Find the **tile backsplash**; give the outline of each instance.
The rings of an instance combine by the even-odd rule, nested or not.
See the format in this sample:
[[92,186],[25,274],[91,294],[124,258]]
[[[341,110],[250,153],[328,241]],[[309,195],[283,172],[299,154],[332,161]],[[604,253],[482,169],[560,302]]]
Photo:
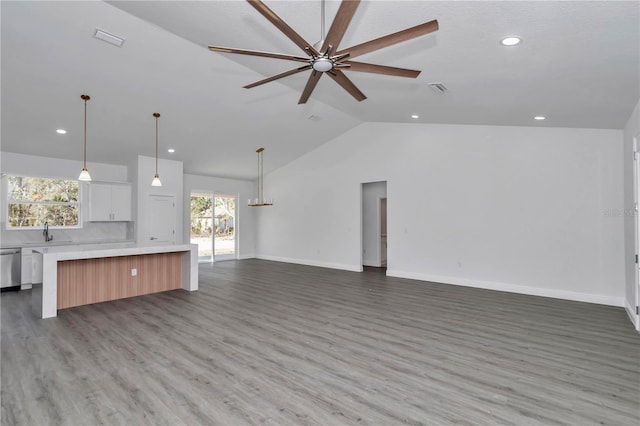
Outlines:
[[[62,242],[87,243],[116,242],[131,241],[135,239],[135,235],[134,222],[85,222],[82,228],[76,229],[61,229],[51,228],[48,234],[53,236],[51,243]],[[2,223],[0,234],[2,247],[7,247],[36,244],[44,241],[42,228],[31,230],[6,230],[5,223]]]

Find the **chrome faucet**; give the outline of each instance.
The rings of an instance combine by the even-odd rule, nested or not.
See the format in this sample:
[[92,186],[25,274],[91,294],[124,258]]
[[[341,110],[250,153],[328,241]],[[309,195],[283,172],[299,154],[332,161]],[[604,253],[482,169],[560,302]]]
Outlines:
[[45,242],[48,242],[52,240],[54,236],[50,235],[49,234],[49,227],[48,222],[45,222],[44,225],[43,235],[44,235]]

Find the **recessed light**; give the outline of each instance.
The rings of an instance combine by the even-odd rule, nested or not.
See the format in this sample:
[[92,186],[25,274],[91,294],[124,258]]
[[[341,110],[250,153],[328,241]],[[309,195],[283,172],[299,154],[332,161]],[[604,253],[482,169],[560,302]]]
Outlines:
[[414,119],[418,119],[419,117],[419,115],[415,114],[411,115],[411,118]]
[[68,132],[64,129],[58,129],[55,131],[59,134],[65,134]]
[[167,151],[169,152],[167,153],[175,153],[175,149],[171,148],[170,147]]
[[518,37],[514,36],[510,36],[501,40],[501,44],[505,46],[513,46],[519,44],[521,41],[522,40]]
[[545,120],[546,118],[547,117],[540,115],[534,116],[534,119],[537,120],[542,121],[540,120]]

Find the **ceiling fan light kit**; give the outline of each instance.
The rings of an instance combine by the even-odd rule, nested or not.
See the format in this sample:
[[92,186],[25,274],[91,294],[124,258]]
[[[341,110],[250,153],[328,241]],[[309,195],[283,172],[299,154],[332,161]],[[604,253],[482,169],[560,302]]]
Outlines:
[[307,57],[284,54],[216,46],[207,46],[211,51],[273,58],[306,63],[306,65],[268,77],[243,87],[248,89],[295,74],[305,71],[311,71],[298,103],[303,104],[307,102],[322,75],[326,74],[359,102],[367,98],[346,75],[343,71],[351,71],[371,73],[410,78],[416,78],[422,71],[353,61],[356,57],[430,33],[438,30],[438,21],[434,20],[351,47],[339,50],[338,47],[359,5],[360,0],[343,0],[328,32],[325,37],[324,30],[324,0],[322,1],[321,40],[314,45],[306,41],[283,20],[260,0],[248,0],[246,1],[305,52]]

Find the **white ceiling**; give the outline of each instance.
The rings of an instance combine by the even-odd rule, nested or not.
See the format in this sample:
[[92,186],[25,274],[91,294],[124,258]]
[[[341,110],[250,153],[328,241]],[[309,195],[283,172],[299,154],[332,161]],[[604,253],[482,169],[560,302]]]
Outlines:
[[[294,62],[209,52],[208,44],[301,55],[301,51],[245,1],[22,2],[1,1],[2,61],[2,150],[63,158],[82,159],[82,93],[89,93],[88,161],[120,163],[139,154],[154,156],[154,111],[160,112],[160,157],[181,160],[187,173],[251,179],[256,176],[255,149],[265,146],[265,172],[285,164],[364,121],[604,128],[623,128],[640,96],[640,1],[368,1],[361,4],[341,44],[341,49],[437,18],[440,31],[360,57],[360,61],[423,70],[417,80],[346,71],[351,79],[369,98],[360,104],[330,79],[323,77],[306,106],[296,104],[309,74],[303,73],[248,90],[244,85],[300,65]],[[311,44],[320,39],[320,0],[265,2]],[[126,38],[121,49],[91,37],[96,27]],[[515,47],[500,46],[499,39],[512,34],[522,36],[522,44]],[[429,82],[443,82],[450,91],[437,95],[426,86]],[[327,1],[327,29],[340,3]],[[536,113],[549,117],[543,123],[532,120]],[[56,135],[55,128],[67,128],[67,135]],[[176,147],[176,154],[167,154],[167,147]],[[323,118],[319,122],[307,119],[311,115]],[[419,120],[410,119],[410,114],[420,114]]]

